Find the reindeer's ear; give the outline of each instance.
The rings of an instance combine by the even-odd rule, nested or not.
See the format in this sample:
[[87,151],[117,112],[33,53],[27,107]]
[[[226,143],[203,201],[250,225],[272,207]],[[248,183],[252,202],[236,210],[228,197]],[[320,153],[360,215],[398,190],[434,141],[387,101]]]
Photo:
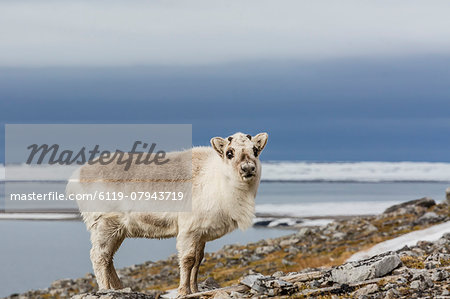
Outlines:
[[224,139],[220,137],[215,137],[211,139],[210,142],[212,146],[221,157],[223,157],[224,154],[224,150],[226,143],[225,139]]
[[266,145],[268,140],[268,134],[266,133],[260,133],[253,137],[252,140],[258,152],[258,153],[262,151]]

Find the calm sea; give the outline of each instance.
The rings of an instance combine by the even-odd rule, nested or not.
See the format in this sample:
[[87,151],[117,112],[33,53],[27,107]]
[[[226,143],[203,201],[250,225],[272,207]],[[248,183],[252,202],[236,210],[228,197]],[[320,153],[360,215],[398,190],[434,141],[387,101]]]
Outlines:
[[[83,223],[75,221],[34,221],[0,220],[0,296],[6,296],[15,292],[21,292],[31,289],[48,287],[53,280],[64,278],[77,278],[91,271],[89,256],[89,235]],[[275,213],[305,216],[347,214],[370,214],[379,212],[391,204],[427,196],[439,201],[444,199],[447,183],[302,183],[273,183],[262,183],[257,198],[257,211],[261,213]],[[147,261],[163,259],[176,252],[174,239],[161,240],[127,239],[119,250],[114,262],[118,268]],[[261,239],[276,237],[291,231],[276,229],[260,229],[252,228],[245,232],[237,231],[207,245],[207,251],[214,251],[226,244],[235,243],[243,244]]]

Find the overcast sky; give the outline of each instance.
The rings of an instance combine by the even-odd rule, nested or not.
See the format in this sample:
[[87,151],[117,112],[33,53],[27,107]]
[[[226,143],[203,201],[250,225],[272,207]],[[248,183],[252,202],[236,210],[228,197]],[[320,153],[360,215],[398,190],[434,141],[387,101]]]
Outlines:
[[331,1],[327,0],[301,1],[234,0],[214,1],[208,0],[192,1],[25,1],[0,1],[0,66],[109,66],[154,64],[171,65],[191,65],[267,59],[296,59],[309,61],[340,58],[359,57],[409,56],[427,54],[448,54],[450,49],[450,1]]
[[[450,161],[450,87],[450,1],[323,1],[319,0],[301,1],[228,0],[186,1],[40,1],[0,0],[0,125],[7,123],[187,123],[193,125],[193,144],[206,146],[212,136],[228,136],[237,131],[254,134],[264,131],[269,132],[270,142],[263,157],[268,160],[362,161]],[[3,130],[0,129],[0,163],[3,157]]]

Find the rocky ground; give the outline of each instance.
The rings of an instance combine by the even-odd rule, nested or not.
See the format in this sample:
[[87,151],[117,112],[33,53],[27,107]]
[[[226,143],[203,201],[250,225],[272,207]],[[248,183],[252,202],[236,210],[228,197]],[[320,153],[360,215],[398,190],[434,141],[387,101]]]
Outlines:
[[[419,242],[416,246],[403,248],[395,252],[387,252],[366,260],[342,264],[354,253],[369,248],[375,244],[404,234],[436,224],[450,221],[450,210],[448,204],[436,204],[433,200],[425,198],[388,208],[382,215],[339,220],[322,227],[304,227],[292,234],[274,239],[269,239],[245,245],[228,245],[214,253],[207,253],[200,269],[201,293],[188,297],[243,298],[286,297],[297,298],[450,298],[450,232],[435,242]],[[89,274],[82,278],[57,280],[47,289],[12,295],[8,298],[84,298],[158,298],[168,290],[176,288],[178,280],[177,256],[172,256],[165,260],[150,262],[121,269],[117,272],[128,289],[112,292],[95,292],[96,284],[93,275]]]

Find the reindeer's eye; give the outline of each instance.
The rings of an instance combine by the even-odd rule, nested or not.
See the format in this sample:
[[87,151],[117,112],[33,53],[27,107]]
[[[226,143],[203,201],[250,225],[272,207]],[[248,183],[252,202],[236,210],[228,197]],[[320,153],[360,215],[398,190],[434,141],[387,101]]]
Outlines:
[[253,147],[253,152],[255,157],[257,157],[259,153],[258,149],[255,147]]
[[233,151],[232,150],[228,150],[226,153],[226,155],[228,159],[232,159],[234,156]]

